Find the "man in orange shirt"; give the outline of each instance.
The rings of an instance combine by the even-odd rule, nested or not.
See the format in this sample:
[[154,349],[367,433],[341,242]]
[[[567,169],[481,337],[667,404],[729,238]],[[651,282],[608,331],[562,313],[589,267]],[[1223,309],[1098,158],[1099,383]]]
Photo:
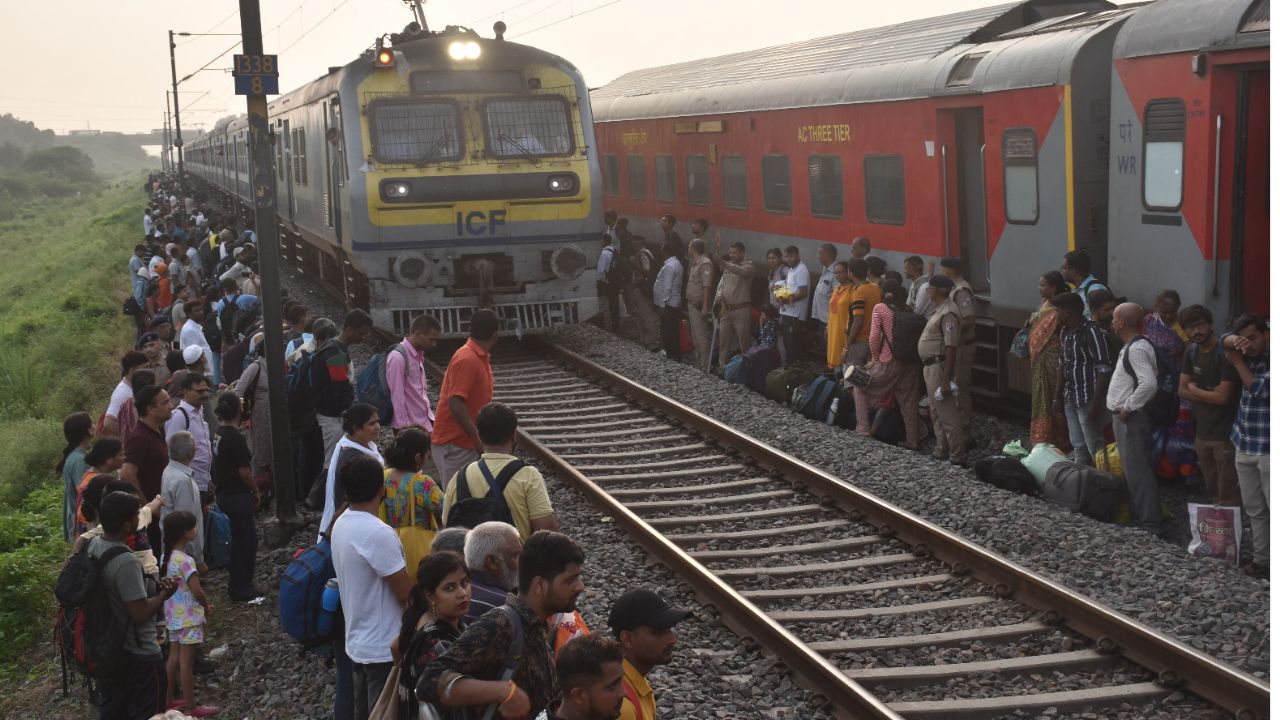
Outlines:
[[871,314],[874,307],[882,301],[879,287],[868,279],[869,264],[866,260],[856,258],[848,262],[848,269],[854,286],[850,304],[850,317],[845,362],[855,366],[865,366],[870,359],[869,337],[871,326]]
[[500,320],[492,310],[480,309],[471,316],[470,336],[466,343],[455,352],[447,368],[440,393],[435,424],[432,430],[432,456],[438,472],[437,479],[445,490],[455,474],[469,464],[479,459],[479,436],[474,420],[480,409],[493,400],[493,377],[490,362],[490,351],[498,341]]

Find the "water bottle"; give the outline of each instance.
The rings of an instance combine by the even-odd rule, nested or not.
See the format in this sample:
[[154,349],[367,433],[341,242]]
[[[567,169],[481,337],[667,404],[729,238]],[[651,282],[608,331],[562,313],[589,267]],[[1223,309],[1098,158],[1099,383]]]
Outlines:
[[326,584],[322,594],[321,603],[321,611],[317,620],[317,633],[322,637],[330,635],[333,630],[335,616],[340,606],[340,599],[339,584],[337,578],[331,578]]

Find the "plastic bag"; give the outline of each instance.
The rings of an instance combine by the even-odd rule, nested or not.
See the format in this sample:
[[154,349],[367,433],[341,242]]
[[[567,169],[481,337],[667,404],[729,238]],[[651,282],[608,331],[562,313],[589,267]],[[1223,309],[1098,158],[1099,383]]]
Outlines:
[[1023,445],[1021,440],[1015,439],[1006,444],[1002,450],[1002,454],[1011,457],[1020,459],[1026,457],[1029,453]]
[[1192,539],[1188,547],[1188,553],[1198,557],[1213,557],[1222,559],[1234,565],[1239,565],[1239,543],[1242,533],[1242,521],[1240,508],[1235,507],[1188,503],[1188,512]]
[[1032,473],[1039,485],[1043,487],[1048,470],[1053,464],[1067,460],[1065,454],[1055,446],[1049,443],[1038,443],[1026,457],[1021,459],[1024,466]]
[[1095,467],[1123,480],[1124,474],[1120,456],[1116,443],[1111,443],[1106,446],[1105,450],[1101,448],[1094,456],[1094,461]]

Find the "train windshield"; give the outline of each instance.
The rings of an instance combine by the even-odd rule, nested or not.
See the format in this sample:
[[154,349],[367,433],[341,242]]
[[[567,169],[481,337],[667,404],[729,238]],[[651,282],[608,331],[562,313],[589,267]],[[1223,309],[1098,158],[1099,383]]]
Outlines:
[[568,104],[562,97],[535,97],[531,98],[497,98],[485,102],[483,110],[489,150],[494,157],[505,158],[559,156],[572,154],[575,146]]
[[462,157],[462,142],[458,127],[458,107],[450,102],[379,102],[371,106],[371,136],[375,161],[387,163],[417,163],[456,159]]

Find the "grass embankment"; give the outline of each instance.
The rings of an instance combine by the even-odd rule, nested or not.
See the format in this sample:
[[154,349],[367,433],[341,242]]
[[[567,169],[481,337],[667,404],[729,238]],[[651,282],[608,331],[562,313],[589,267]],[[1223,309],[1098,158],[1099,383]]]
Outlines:
[[0,223],[0,676],[25,672],[18,660],[31,651],[34,640],[49,638],[54,602],[50,588],[67,550],[62,538],[62,480],[53,470],[64,444],[60,421],[71,412],[85,409],[98,418],[118,377],[118,358],[134,337],[130,320],[120,312],[127,286],[127,257],[140,235],[140,220],[145,199],[138,189],[140,181],[127,187],[62,200],[40,199],[24,206],[16,219]]

